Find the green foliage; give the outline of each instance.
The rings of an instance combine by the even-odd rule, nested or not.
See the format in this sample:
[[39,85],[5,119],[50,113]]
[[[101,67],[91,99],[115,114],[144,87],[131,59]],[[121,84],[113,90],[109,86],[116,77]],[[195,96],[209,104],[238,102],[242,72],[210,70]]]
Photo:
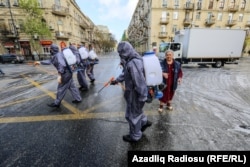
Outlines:
[[19,0],[19,5],[24,11],[28,17],[34,18],[38,18],[38,19],[42,18],[43,12],[39,7],[38,1],[36,0]]
[[28,34],[32,35],[36,34],[40,36],[42,35],[51,36],[51,33],[46,24],[46,23],[40,20],[36,19],[26,19],[23,25],[25,33]]
[[126,31],[125,30],[122,36],[122,41],[128,41],[128,39],[126,35]]
[[112,35],[108,37],[110,38],[109,39],[105,38],[105,35],[101,32],[96,32],[95,35],[97,37],[96,44],[100,48],[104,51],[108,51],[112,50],[115,46],[116,45],[116,41]]
[[19,5],[20,7],[26,15],[24,22],[23,21],[24,32],[32,36],[35,34],[39,35],[37,36],[42,36],[42,35],[51,37],[51,33],[48,27],[43,19],[43,10],[40,8],[37,0],[19,0]]
[[22,24],[23,29],[24,33],[30,36],[30,43],[34,51],[35,50],[38,54],[38,51],[40,47],[39,41],[34,39],[34,35],[41,37],[43,36],[50,37],[52,36],[50,31],[47,25],[46,24],[45,19],[43,19],[43,10],[40,8],[37,0],[19,0],[19,6],[23,11],[23,12],[25,15],[24,20]]

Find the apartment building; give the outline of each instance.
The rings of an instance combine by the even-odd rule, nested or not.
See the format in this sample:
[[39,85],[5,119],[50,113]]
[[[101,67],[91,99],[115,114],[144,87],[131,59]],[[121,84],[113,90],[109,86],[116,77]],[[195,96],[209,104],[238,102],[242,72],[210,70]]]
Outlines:
[[83,43],[94,43],[96,39],[95,38],[95,34],[94,32],[98,30],[94,23],[93,23],[89,17],[84,14],[74,0],[38,0],[40,8],[44,11],[43,16],[43,20],[48,26],[52,34],[52,37],[40,36],[34,33],[32,36],[29,36],[23,32],[22,27],[22,23],[25,18],[23,11],[18,4],[18,0],[0,0],[0,44],[1,42],[0,50],[0,54],[8,52],[14,53],[18,53],[24,55],[26,59],[33,59],[32,55],[34,51],[30,43],[31,39],[36,42],[40,45],[39,55],[50,55],[49,51],[49,47],[52,43],[56,43],[60,46],[61,43],[68,45],[72,43],[79,45]]
[[[217,28],[238,29],[242,29],[246,30],[249,35],[250,21],[250,1],[244,0],[139,0],[127,30],[128,40],[135,46],[137,51],[142,53],[149,50],[153,50],[154,48],[158,48],[159,43],[166,41],[172,41],[176,31],[187,28],[197,27],[204,28]],[[248,45],[248,50],[250,49]]]

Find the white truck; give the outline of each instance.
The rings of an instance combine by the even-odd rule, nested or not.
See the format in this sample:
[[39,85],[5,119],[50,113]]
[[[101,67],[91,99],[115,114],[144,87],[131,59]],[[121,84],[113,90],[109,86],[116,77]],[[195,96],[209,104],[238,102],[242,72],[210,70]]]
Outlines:
[[166,50],[170,49],[174,51],[174,58],[184,64],[192,63],[196,63],[200,65],[204,65],[208,64],[214,67],[219,68],[225,64],[237,64],[239,59],[242,55],[243,47],[246,35],[246,31],[239,29],[221,29],[195,28],[186,29],[177,31],[174,38],[174,42],[163,42],[160,44],[158,56],[160,60],[166,56],[164,54]]

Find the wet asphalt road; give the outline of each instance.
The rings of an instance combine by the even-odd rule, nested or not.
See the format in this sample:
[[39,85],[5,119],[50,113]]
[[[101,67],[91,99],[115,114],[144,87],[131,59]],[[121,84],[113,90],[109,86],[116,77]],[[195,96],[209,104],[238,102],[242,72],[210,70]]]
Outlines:
[[[96,81],[87,92],[81,92],[84,101],[79,104],[71,104],[72,98],[68,91],[59,109],[50,109],[46,104],[54,101],[56,90],[56,72],[53,66],[33,66],[29,64],[0,64],[0,68],[5,72],[6,76],[0,76],[0,166],[17,166],[21,167],[34,166],[63,166],[67,167],[72,166],[127,166],[127,151],[132,150],[148,150],[155,151],[160,150],[164,151],[173,150],[250,150],[250,57],[242,58],[238,65],[226,65],[222,68],[201,67],[196,65],[183,65],[183,71],[184,75],[183,82],[178,88],[173,101],[174,110],[157,113],[158,101],[145,105],[144,110],[153,125],[145,131],[142,140],[137,143],[130,144],[123,141],[121,136],[128,133],[128,125],[124,117],[125,103],[121,86],[111,86],[104,88],[99,95],[95,95],[112,76],[118,76],[121,71],[118,56],[112,55],[100,56],[100,63],[95,66]],[[76,76],[74,76],[76,85],[78,86]]]

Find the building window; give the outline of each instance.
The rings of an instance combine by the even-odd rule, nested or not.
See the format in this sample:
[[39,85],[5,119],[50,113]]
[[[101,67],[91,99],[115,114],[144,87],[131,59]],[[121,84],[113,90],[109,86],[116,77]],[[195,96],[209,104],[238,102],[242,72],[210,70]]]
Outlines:
[[221,9],[223,9],[224,8],[225,0],[220,0],[219,7]]
[[213,1],[215,0],[210,0],[209,3],[208,9],[213,9]]
[[20,19],[17,20],[17,25],[15,26],[19,26],[19,32],[23,32],[24,30],[24,20]]
[[245,9],[246,4],[246,0],[242,0],[240,8],[243,9]]
[[57,24],[59,25],[63,25],[63,24],[62,20],[58,20]]
[[202,0],[198,0],[197,5],[197,10],[201,10],[202,8]]
[[200,20],[201,16],[201,12],[197,12],[196,15],[196,20]]
[[230,8],[234,8],[235,6],[235,0],[231,0],[230,3],[229,9]]
[[218,19],[218,21],[222,21],[222,13],[218,13],[217,21]]
[[42,8],[43,7],[42,2],[42,0],[38,0],[38,6]]
[[162,7],[167,7],[167,0],[162,0]]
[[5,0],[5,3],[4,3],[6,7],[9,7],[10,3],[9,5],[9,0]]
[[179,27],[177,25],[173,25],[172,29],[172,33],[176,34],[174,33],[179,30],[178,29],[177,27]]
[[18,0],[14,0],[13,6],[18,6],[19,5]]
[[165,20],[167,16],[167,12],[165,11],[164,11],[162,13],[162,18],[165,18]]
[[178,19],[178,12],[173,12],[173,19],[176,20]]
[[239,16],[238,21],[241,22],[243,21],[243,14],[239,14]]
[[210,20],[211,20],[213,16],[212,12],[208,12],[207,19]]
[[161,32],[166,32],[166,26],[162,25],[161,28]]
[[175,9],[179,8],[179,0],[174,0],[174,5]]
[[55,5],[57,6],[61,6],[60,0],[55,0]]
[[43,50],[43,54],[50,55],[50,46],[42,46]]
[[234,14],[230,13],[228,15],[228,21],[231,22],[233,21],[233,15]]
[[4,21],[4,19],[0,19],[0,32],[2,32],[6,31],[5,19]]

